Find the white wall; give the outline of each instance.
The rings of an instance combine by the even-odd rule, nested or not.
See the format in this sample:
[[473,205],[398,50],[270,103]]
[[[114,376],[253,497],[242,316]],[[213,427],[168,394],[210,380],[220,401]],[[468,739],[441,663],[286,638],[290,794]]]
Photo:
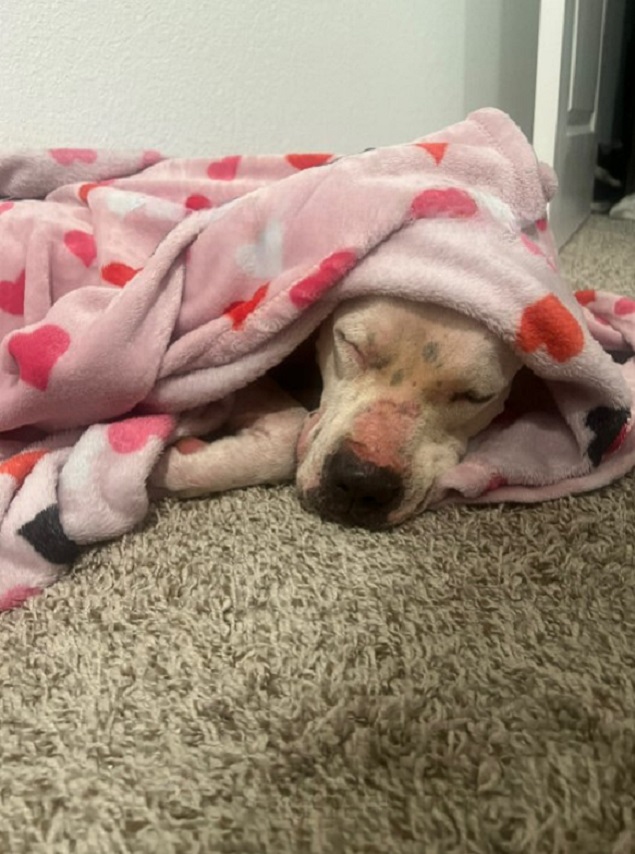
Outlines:
[[[0,144],[3,148],[76,145],[115,147],[150,147],[180,155],[259,151],[320,150],[348,152],[414,138],[462,118],[468,109],[487,104],[507,106],[526,129],[534,99],[524,82],[506,97],[500,73],[504,50],[494,42],[505,33],[505,18],[530,18],[538,0],[197,0],[0,0]],[[531,58],[531,46],[524,41],[504,47],[513,56]]]
[[531,139],[533,126],[540,5],[540,0],[466,0],[465,29],[465,112],[484,106],[496,106],[508,112],[521,127],[527,136]]

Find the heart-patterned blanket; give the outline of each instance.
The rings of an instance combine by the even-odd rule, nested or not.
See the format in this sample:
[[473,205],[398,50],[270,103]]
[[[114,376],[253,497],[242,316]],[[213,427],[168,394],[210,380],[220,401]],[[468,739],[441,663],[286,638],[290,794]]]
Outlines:
[[557,183],[512,121],[497,110],[480,110],[461,123],[414,142],[343,157],[326,154],[170,159],[153,152],[113,153],[79,148],[0,155],[0,610],[13,607],[58,578],[84,545],[119,535],[135,526],[148,510],[147,478],[163,449],[177,435],[180,413],[217,402],[220,414],[229,395],[275,365],[316,328],[340,300],[363,294],[380,293],[442,303],[478,318],[508,342],[551,391],[552,408],[509,411],[473,443],[466,458],[439,483],[444,500],[536,500],[603,485],[635,464],[635,443],[628,427],[634,382],[635,301],[598,292],[571,293],[559,274],[545,209]]

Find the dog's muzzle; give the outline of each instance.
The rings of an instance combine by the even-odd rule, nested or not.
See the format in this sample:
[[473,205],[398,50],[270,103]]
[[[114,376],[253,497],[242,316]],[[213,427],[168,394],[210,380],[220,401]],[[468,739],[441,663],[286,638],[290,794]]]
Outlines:
[[323,517],[343,523],[373,529],[382,528],[388,526],[388,514],[399,506],[404,497],[404,486],[401,476],[391,468],[379,466],[358,456],[349,448],[343,447],[328,457],[325,462],[319,486],[305,497],[308,508],[316,511]]

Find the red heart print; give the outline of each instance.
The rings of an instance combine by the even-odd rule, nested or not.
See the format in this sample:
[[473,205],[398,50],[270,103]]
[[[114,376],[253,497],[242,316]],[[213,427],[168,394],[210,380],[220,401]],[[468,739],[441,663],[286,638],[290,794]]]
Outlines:
[[20,486],[42,457],[46,455],[47,451],[43,450],[36,450],[20,453],[11,457],[0,465],[0,475],[7,474],[11,476]]
[[0,310],[13,315],[19,316],[23,314],[24,310],[25,288],[25,271],[22,271],[14,281],[8,280],[0,281]]
[[348,272],[353,268],[357,261],[357,254],[350,250],[342,250],[332,254],[321,262],[317,271],[311,274],[294,285],[289,292],[290,299],[297,307],[303,307],[311,304],[320,298],[324,292],[334,285]]
[[285,159],[296,169],[301,170],[323,165],[332,159],[333,155],[331,154],[319,153],[307,153],[303,154],[288,154]]
[[79,198],[85,203],[87,202],[88,196],[91,191],[96,188],[100,186],[100,184],[96,182],[92,182],[83,184],[79,187],[78,194]]
[[448,146],[448,142],[425,142],[421,143],[416,143],[417,146],[427,151],[434,159],[437,165],[439,165],[445,154]]
[[87,268],[91,266],[96,256],[96,246],[94,238],[92,234],[79,230],[74,230],[67,232],[64,236],[64,243],[70,252],[80,260]]
[[584,335],[579,323],[566,307],[553,295],[548,295],[524,309],[516,338],[516,344],[524,353],[531,353],[543,346],[556,362],[564,363],[579,354],[584,346]]
[[619,450],[626,440],[629,433],[629,426],[626,424],[624,424],[615,438],[611,444],[607,449],[605,453],[607,456],[615,453]]
[[97,153],[94,149],[76,148],[59,148],[48,151],[53,159],[61,165],[68,166],[77,161],[89,164],[95,162],[97,158]]
[[132,418],[110,424],[107,430],[107,438],[112,449],[119,454],[129,454],[141,450],[151,438],[157,437],[164,441],[168,439],[174,428],[175,423],[173,417],[168,415],[157,415]]
[[200,194],[192,194],[185,200],[185,207],[193,211],[211,208],[213,205],[209,198]]
[[85,203],[87,203],[88,197],[91,191],[97,188],[109,186],[113,181],[115,179],[109,179],[98,182],[91,182],[80,185],[78,192],[79,199]]
[[14,207],[14,203],[12,202],[4,202],[0,203],[0,214],[4,213],[10,210]]
[[543,232],[547,231],[548,223],[546,217],[536,220],[535,225],[538,231]]
[[622,316],[635,313],[635,300],[627,297],[622,297],[617,300],[614,306],[615,315]]
[[270,283],[266,283],[257,289],[251,298],[247,300],[234,302],[227,307],[223,313],[231,319],[233,329],[239,329],[243,326],[246,319],[255,309],[258,305],[265,297]]
[[142,268],[135,269],[121,262],[112,262],[101,268],[101,277],[108,283],[121,287],[125,286]]
[[241,160],[241,156],[228,156],[212,163],[208,166],[207,173],[210,178],[220,180],[233,180],[236,176],[239,164]]
[[586,306],[596,300],[596,291],[591,289],[581,290],[575,292],[574,295],[579,304],[583,306]]
[[71,339],[69,334],[59,326],[48,324],[35,329],[31,332],[15,333],[8,342],[8,351],[17,363],[21,380],[41,391],[45,391],[48,386],[51,371],[59,359],[69,348]]
[[427,189],[416,196],[411,205],[411,213],[416,219],[427,218],[465,218],[473,216],[477,211],[477,206],[473,198],[465,190],[449,187],[451,188],[441,188]]

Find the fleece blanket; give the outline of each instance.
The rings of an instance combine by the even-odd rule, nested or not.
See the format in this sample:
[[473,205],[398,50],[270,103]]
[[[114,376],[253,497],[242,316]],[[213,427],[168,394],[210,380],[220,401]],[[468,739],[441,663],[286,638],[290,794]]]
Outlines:
[[530,394],[521,408],[508,412],[473,442],[464,460],[442,478],[437,491],[441,501],[533,501],[597,487],[626,472],[635,462],[630,416],[634,380],[635,301],[591,290],[573,295],[560,275],[545,212],[557,182],[510,118],[495,110],[481,110],[443,131],[409,143],[342,157],[325,154],[174,159],[152,152],[112,153],[78,147],[0,155],[0,609],[12,608],[59,577],[84,545],[121,535],[139,522],[148,509],[147,477],[167,444],[175,440],[183,415],[202,406],[217,406],[220,422],[234,391],[266,372],[314,330],[339,301],[363,294],[388,294],[444,304],[479,319],[511,345],[549,391],[550,407],[533,408]]

